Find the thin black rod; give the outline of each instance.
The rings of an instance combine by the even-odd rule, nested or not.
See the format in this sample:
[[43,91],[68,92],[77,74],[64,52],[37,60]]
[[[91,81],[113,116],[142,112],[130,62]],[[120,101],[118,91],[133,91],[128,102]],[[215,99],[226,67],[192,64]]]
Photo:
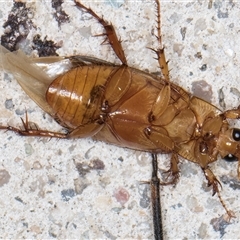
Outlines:
[[154,232],[154,236],[155,240],[163,240],[163,234],[162,217],[161,213],[160,196],[160,181],[158,177],[158,167],[157,156],[156,154],[152,154],[152,168],[153,166],[152,172],[152,176],[150,184],[151,186],[151,196],[153,215],[153,220]]

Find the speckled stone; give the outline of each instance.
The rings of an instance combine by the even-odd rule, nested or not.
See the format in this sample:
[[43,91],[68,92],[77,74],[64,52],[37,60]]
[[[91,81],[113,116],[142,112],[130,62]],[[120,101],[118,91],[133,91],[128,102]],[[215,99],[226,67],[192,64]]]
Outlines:
[[[43,139],[30,137],[24,138],[9,132],[0,132],[1,137],[0,176],[0,206],[1,210],[0,221],[0,235],[2,239],[153,239],[152,220],[149,185],[141,182],[151,179],[151,159],[150,154],[116,147],[89,139],[69,140]],[[208,1],[176,1],[161,1],[162,32],[166,55],[169,62],[171,80],[190,91],[200,82],[206,84],[206,94],[214,105],[228,109],[239,106],[240,53],[239,38],[240,1],[213,1],[212,8],[208,8]],[[99,58],[115,63],[120,63],[108,45],[101,45],[104,37],[92,37],[102,33],[102,27],[87,14],[78,10],[72,1],[19,1],[15,4],[11,1],[2,1],[0,12],[0,34],[2,41],[9,41],[11,50],[20,47],[31,56],[54,54],[65,56],[80,54]],[[182,172],[179,183],[175,186],[166,186],[161,188],[161,199],[165,239],[239,239],[240,220],[239,208],[240,194],[236,163],[225,163],[221,160],[211,165],[212,169],[222,182],[223,189],[221,193],[226,205],[235,212],[236,218],[227,223],[224,209],[208,187],[200,167],[193,163],[181,160],[180,168]],[[155,28],[155,8],[152,2],[140,1],[122,1],[105,0],[100,3],[85,1],[91,8],[114,25],[121,40],[130,66],[151,72],[159,72],[159,68],[153,52],[148,47],[157,48],[156,38],[152,34]],[[24,93],[12,77],[1,69],[0,92],[0,123],[21,126],[21,119],[27,109],[29,119],[43,129],[63,131],[49,116],[45,114]],[[166,155],[159,155],[160,171],[168,170],[170,157]]]

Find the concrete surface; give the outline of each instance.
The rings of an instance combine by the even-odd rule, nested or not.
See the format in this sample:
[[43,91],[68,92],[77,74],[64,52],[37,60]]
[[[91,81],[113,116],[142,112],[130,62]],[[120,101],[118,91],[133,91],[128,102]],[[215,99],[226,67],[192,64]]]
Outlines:
[[[31,137],[25,138],[9,132],[1,132],[0,157],[0,239],[153,239],[152,223],[149,186],[140,182],[151,178],[151,160],[149,154],[117,147],[89,139],[69,140],[43,139]],[[163,40],[167,57],[170,61],[171,79],[189,91],[202,95],[223,110],[239,106],[239,74],[240,58],[239,35],[240,3],[236,1],[213,1],[212,8],[208,9],[208,1],[164,1],[161,10]],[[207,188],[205,179],[200,168],[194,164],[182,159],[180,164],[181,172],[180,180],[176,187],[168,186],[161,188],[161,196],[165,239],[240,239],[240,227],[240,187],[236,172],[238,163],[226,163],[222,159],[213,164],[211,168],[221,181],[223,188],[221,194],[227,206],[237,215],[229,224],[225,222],[225,212],[216,196],[212,197],[211,189]],[[78,54],[92,56],[116,63],[119,63],[109,46],[100,45],[104,39],[92,36],[102,33],[101,26],[87,14],[83,14],[74,5],[72,1],[67,1],[53,9],[51,0],[27,2],[23,9],[28,13],[25,17],[19,4],[17,14],[21,14],[26,24],[20,23],[19,32],[24,36],[20,44],[24,51],[35,56],[38,52],[31,49],[33,37],[40,33],[40,39],[51,40],[60,47],[56,52],[62,56]],[[111,22],[115,26],[120,37],[130,66],[153,72],[159,71],[155,55],[145,47],[156,47],[156,42],[152,32],[155,28],[155,10],[153,1],[115,1],[106,0],[101,2],[87,1],[87,5]],[[62,130],[58,125],[28,98],[14,80],[1,69],[2,77],[0,84],[0,124],[18,125],[27,109],[31,121],[36,123],[43,129]],[[4,27],[14,3],[8,1],[0,1],[0,35],[12,30]],[[169,155],[159,155],[160,169],[168,169]],[[56,21],[56,9],[62,22]]]

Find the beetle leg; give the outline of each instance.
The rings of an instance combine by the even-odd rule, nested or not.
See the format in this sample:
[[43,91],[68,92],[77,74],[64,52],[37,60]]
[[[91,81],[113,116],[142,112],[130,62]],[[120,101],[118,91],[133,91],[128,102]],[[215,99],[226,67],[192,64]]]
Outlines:
[[164,113],[165,113],[166,109],[168,108],[171,94],[171,89],[170,84],[166,84],[160,91],[152,107],[151,112],[149,117],[150,121],[153,121],[159,119],[160,116]]
[[105,42],[107,39],[113,50],[122,63],[122,64],[127,65],[127,61],[122,47],[121,42],[117,37],[117,35],[114,28],[112,24],[110,24],[107,22],[101,17],[100,17],[90,8],[85,7],[84,5],[76,0],[74,0],[76,5],[77,6],[81,9],[87,10],[86,11],[86,12],[93,16],[98,22],[102,25],[106,32],[104,35],[106,35],[106,40],[103,42]]
[[239,108],[228,110],[226,111],[221,114],[223,116],[226,118],[231,119],[240,119],[240,106],[237,107]]
[[46,137],[65,138],[67,137],[67,134],[63,133],[49,131],[43,130],[38,129],[37,125],[34,123],[35,124],[30,124],[29,120],[28,122],[28,116],[26,111],[26,116],[25,121],[21,118],[23,129],[18,128],[10,126],[0,126],[1,131],[2,130],[11,131],[16,133],[22,136],[33,136]]
[[75,129],[68,133],[67,138],[81,138],[92,137],[100,131],[104,125],[97,122],[92,122],[92,123],[81,125]]
[[158,49],[156,50],[149,48],[154,51],[157,55],[157,59],[163,76],[165,80],[169,82],[169,76],[168,61],[167,61],[165,56],[164,49],[162,42],[161,26],[160,9],[160,2],[159,0],[155,0],[156,4],[157,16],[157,33],[156,37],[158,41],[159,45]]
[[51,137],[58,138],[67,138],[68,134],[57,132],[50,131],[44,130],[35,129],[29,128],[25,129],[27,128],[22,129],[10,126],[0,126],[0,130],[5,130],[14,132],[22,136],[33,136],[44,137],[48,137],[53,138]]
[[172,139],[168,136],[167,132],[164,128],[160,127],[151,126],[146,128],[145,127],[144,132],[145,136],[156,146],[156,148],[162,149],[165,153],[169,153],[173,151],[174,147],[174,143]]
[[12,131],[22,136],[34,136],[41,137],[60,138],[64,139],[75,138],[81,138],[90,137],[94,135],[103,128],[103,124],[99,124],[98,122],[94,122],[87,124],[81,125],[75,129],[71,130],[70,131],[65,133],[49,131],[47,130],[43,130],[39,129],[35,123],[34,124],[30,124],[29,120],[28,122],[28,116],[26,111],[26,117],[25,121],[21,118],[23,129],[10,126],[0,126],[0,130]]
[[208,182],[208,186],[210,187],[211,185],[213,189],[213,196],[217,193],[219,199],[222,205],[226,211],[228,215],[229,220],[236,217],[234,213],[226,207],[226,205],[223,200],[220,194],[219,187],[220,186],[222,188],[221,184],[214,174],[213,173],[209,168],[202,168],[202,169],[204,172],[204,174]]
[[171,157],[170,169],[167,171],[163,173],[168,173],[167,180],[170,176],[171,178],[171,180],[167,182],[161,182],[161,185],[171,185],[171,184],[175,185],[177,182],[179,178],[179,171],[180,173],[178,166],[179,161],[178,156],[176,153],[173,153]]

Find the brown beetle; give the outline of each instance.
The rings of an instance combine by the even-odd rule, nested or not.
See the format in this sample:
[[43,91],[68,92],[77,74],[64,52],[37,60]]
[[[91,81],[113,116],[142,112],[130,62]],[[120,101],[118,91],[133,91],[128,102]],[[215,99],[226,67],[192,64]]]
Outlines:
[[[24,135],[57,137],[64,138],[94,136],[98,139],[126,147],[157,153],[172,153],[170,173],[171,180],[167,183],[175,183],[178,177],[178,155],[182,156],[187,159],[200,165],[204,172],[209,184],[213,186],[213,192],[218,194],[219,198],[231,218],[232,214],[222,202],[219,192],[219,183],[207,165],[216,160],[217,155],[230,158],[233,154],[238,158],[238,129],[229,130],[226,118],[239,118],[239,110],[235,109],[224,112],[203,100],[192,96],[184,90],[173,83],[169,82],[167,65],[164,56],[162,45],[160,40],[160,48],[157,52],[160,65],[163,70],[164,79],[132,68],[129,68],[119,42],[114,34],[112,38],[113,28],[104,22],[102,23],[112,41],[113,48],[123,64],[118,66],[100,60],[82,56],[65,59],[57,58],[61,66],[72,64],[63,71],[71,70],[55,80],[51,77],[41,76],[38,80],[34,72],[34,77],[38,81],[30,85],[27,78],[18,78],[20,84],[27,93],[31,97],[47,112],[55,118],[60,124],[68,129],[69,133],[65,134],[29,128],[26,120],[24,131],[11,127],[2,127],[2,129],[12,130]],[[84,76],[83,87],[75,76]],[[10,64],[13,64],[15,55],[9,53]],[[45,63],[46,59],[36,59],[37,64]],[[27,64],[22,69],[33,70]],[[12,68],[7,66],[4,58],[5,69]],[[67,106],[71,98],[71,107]],[[95,14],[88,9],[86,10],[93,15]],[[24,55],[19,57],[24,60]],[[73,86],[72,79],[76,82]],[[101,22],[103,20],[95,16]],[[88,80],[94,78],[94,82]],[[129,129],[132,130],[129,136]],[[78,103],[74,104],[76,99]]]

